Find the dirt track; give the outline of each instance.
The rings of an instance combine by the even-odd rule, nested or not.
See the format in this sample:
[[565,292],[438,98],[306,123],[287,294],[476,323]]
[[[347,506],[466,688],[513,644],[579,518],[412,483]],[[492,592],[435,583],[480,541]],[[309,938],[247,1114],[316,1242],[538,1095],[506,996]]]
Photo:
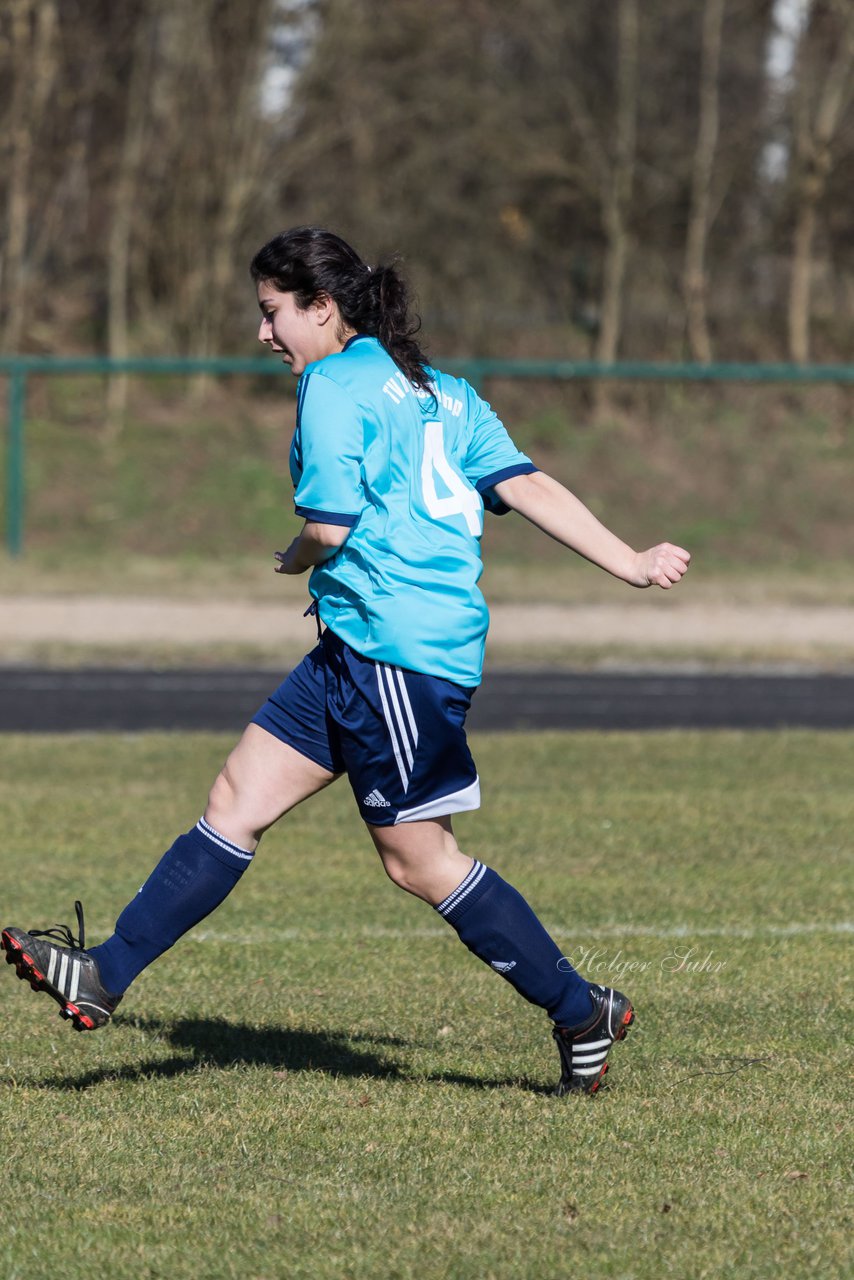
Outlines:
[[[854,661],[854,606],[764,604],[755,608],[723,604],[688,604],[669,599],[650,602],[633,596],[625,604],[531,605],[496,604],[491,609],[490,647],[492,652],[580,647],[632,651],[698,654],[730,651],[768,661],[811,657],[816,661]],[[0,653],[18,658],[29,648],[56,643],[103,651],[105,657],[111,649],[165,645],[198,649],[205,645],[240,644],[274,648],[290,644],[304,645],[311,641],[313,624],[291,603],[277,605],[238,600],[185,602],[167,598],[83,596],[66,597],[0,596]]]

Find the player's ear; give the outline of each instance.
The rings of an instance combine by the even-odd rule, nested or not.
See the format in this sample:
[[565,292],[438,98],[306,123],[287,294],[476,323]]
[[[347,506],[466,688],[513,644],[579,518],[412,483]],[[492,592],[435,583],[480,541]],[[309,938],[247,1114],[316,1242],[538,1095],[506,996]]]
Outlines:
[[335,315],[337,311],[337,307],[332,297],[327,293],[321,291],[314,299],[310,305],[310,309],[314,316],[318,325],[322,326],[327,324]]

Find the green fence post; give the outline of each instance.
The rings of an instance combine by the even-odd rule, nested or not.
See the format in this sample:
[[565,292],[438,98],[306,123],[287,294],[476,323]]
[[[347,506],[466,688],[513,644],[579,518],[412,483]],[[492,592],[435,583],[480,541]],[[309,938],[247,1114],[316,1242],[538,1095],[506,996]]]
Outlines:
[[26,373],[24,369],[13,366],[9,374],[6,479],[6,526],[8,551],[15,558],[22,553],[23,541],[25,492],[24,475],[24,420],[26,397]]

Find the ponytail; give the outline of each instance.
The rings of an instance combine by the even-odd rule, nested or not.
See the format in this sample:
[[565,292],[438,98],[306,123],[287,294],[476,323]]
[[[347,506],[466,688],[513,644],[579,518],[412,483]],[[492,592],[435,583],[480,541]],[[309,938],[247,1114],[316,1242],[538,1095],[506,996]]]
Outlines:
[[342,311],[345,321],[360,332],[376,336],[412,384],[424,390],[431,390],[425,371],[425,358],[415,337],[420,328],[420,319],[409,315],[409,302],[407,286],[394,265],[379,265],[370,270],[356,310],[349,317]]
[[371,269],[346,242],[333,233],[317,227],[298,227],[274,237],[253,258],[249,271],[256,282],[266,281],[282,292],[293,292],[299,307],[305,309],[323,292],[337,303],[343,324],[359,333],[376,337],[410,382],[420,390],[433,391],[426,370],[426,358],[415,338],[420,328],[420,318],[410,315],[407,286],[394,265],[379,265]]

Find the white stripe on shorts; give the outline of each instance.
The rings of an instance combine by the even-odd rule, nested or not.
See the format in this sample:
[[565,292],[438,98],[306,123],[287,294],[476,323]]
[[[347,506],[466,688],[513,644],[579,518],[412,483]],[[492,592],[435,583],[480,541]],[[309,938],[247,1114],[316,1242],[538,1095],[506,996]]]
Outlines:
[[405,709],[411,732],[412,741],[415,748],[417,748],[418,742],[418,731],[409,697],[402,671],[400,668],[394,668],[401,694],[401,698]]
[[400,747],[395,729],[384,686],[383,675],[384,668],[380,664],[376,664],[378,687],[384,715],[391,740],[394,754],[401,778],[404,794],[408,791],[409,777],[401,753]]
[[392,708],[401,742],[406,756],[410,775],[414,768],[414,757],[398,696],[392,668],[385,667],[384,671]]

